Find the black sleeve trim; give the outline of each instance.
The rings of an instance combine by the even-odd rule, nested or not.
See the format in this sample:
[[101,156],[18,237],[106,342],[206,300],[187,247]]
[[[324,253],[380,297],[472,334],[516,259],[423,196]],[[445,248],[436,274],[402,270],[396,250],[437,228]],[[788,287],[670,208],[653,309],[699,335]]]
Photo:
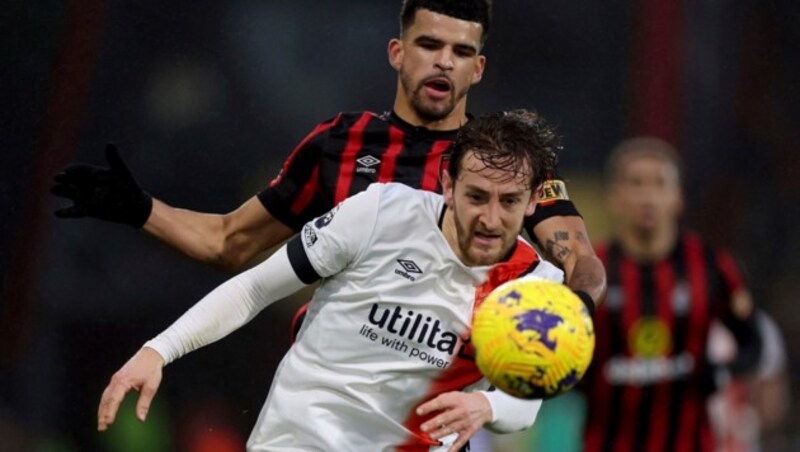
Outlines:
[[542,205],[538,205],[533,215],[525,218],[525,229],[530,231],[541,222],[555,216],[581,216],[574,204],[569,200],[559,200],[550,204]]
[[293,269],[300,280],[306,284],[311,284],[321,279],[321,277],[313,267],[304,249],[300,236],[295,236],[287,243],[287,251],[288,257]]
[[589,312],[590,316],[594,315],[596,307],[595,303],[591,296],[587,292],[580,290],[574,290],[573,292],[578,296],[585,306]]
[[257,194],[257,197],[266,210],[276,219],[296,232],[300,231],[305,223],[302,218],[292,213],[287,205],[286,201],[277,194],[274,189],[268,187]]

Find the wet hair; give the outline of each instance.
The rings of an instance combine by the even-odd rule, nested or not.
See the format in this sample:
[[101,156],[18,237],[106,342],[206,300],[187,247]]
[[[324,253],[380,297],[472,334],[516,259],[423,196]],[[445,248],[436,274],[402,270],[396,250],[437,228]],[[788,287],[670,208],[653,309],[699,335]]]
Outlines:
[[404,0],[402,6],[400,16],[400,27],[401,35],[414,23],[416,12],[421,9],[423,9],[455,18],[481,24],[482,28],[481,44],[483,44],[488,36],[492,13],[492,0]]
[[491,114],[475,118],[460,128],[456,138],[449,148],[447,157],[449,161],[447,170],[454,183],[458,179],[465,155],[470,152],[487,168],[511,172],[509,178],[524,177],[530,181],[530,187],[533,192],[546,180],[555,174],[558,161],[558,154],[562,149],[560,138],[542,116],[533,111],[518,109]]
[[632,158],[645,156],[657,158],[674,166],[677,172],[679,185],[681,183],[682,175],[682,165],[681,160],[675,148],[664,140],[655,137],[645,136],[640,136],[627,139],[621,142],[611,151],[606,160],[605,173],[605,180],[607,185],[610,185],[616,181],[624,164],[628,163]]

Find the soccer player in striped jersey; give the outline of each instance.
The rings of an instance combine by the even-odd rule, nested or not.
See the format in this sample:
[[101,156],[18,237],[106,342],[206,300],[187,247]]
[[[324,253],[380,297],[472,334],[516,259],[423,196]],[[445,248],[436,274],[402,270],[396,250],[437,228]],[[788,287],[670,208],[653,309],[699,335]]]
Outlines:
[[375,183],[311,222],[266,261],[218,287],[132,357],[112,378],[102,397],[98,413],[98,430],[105,430],[113,421],[125,394],[132,389],[140,392],[136,413],[143,421],[160,382],[163,365],[238,329],[269,304],[316,281],[322,281],[311,302],[309,320],[279,366],[268,397],[247,445],[249,450],[322,450],[326,451],[459,450],[483,425],[502,432],[524,429],[533,423],[541,401],[520,399],[492,390],[476,367],[469,337],[473,313],[485,296],[503,282],[524,276],[562,281],[564,272],[540,258],[534,248],[518,235],[524,218],[534,213],[542,185],[554,167],[560,145],[549,125],[537,114],[520,110],[473,119],[461,129],[452,147],[450,167],[443,175],[443,196],[396,183]]
[[[390,40],[388,47],[389,62],[397,72],[397,89],[392,111],[380,114],[368,112],[341,113],[319,124],[294,150],[286,161],[280,174],[262,191],[232,212],[222,215],[207,214],[173,207],[143,192],[112,146],[107,151],[109,169],[76,164],[57,176],[53,193],[70,199],[75,203],[56,212],[59,217],[92,217],[129,224],[142,230],[189,256],[222,268],[238,269],[261,252],[268,250],[297,233],[303,224],[375,182],[398,182],[420,189],[441,192],[438,174],[441,157],[453,139],[458,128],[469,120],[466,107],[468,89],[482,79],[486,60],[481,51],[490,27],[491,4],[489,0],[407,0],[402,3],[400,37]],[[566,272],[568,285],[585,298],[598,299],[605,290],[605,273],[590,243],[583,220],[569,199],[563,182],[553,179],[545,184],[536,214],[526,220],[524,227],[550,259]]]
[[616,235],[608,244],[597,248],[608,274],[608,295],[594,317],[597,341],[593,363],[583,383],[588,405],[584,439],[586,451],[715,451],[714,440],[706,409],[706,402],[711,392],[711,368],[707,359],[706,348],[712,319],[718,319],[731,331],[738,344],[739,360],[731,369],[739,373],[756,364],[760,347],[760,338],[755,329],[753,304],[734,261],[728,253],[711,247],[696,233],[683,229],[680,224],[683,201],[679,161],[673,148],[663,141],[652,138],[636,138],[621,143],[610,155],[607,171],[610,209],[615,221]]

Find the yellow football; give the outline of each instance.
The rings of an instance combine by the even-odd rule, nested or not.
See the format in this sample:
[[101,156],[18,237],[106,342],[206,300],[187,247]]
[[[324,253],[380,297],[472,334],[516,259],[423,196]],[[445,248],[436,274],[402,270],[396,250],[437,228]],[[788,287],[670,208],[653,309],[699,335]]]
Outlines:
[[479,307],[475,315],[471,337],[476,353],[476,365],[493,386],[513,396],[528,399],[544,399],[553,397],[572,389],[584,375],[592,359],[595,341],[593,323],[590,315],[580,298],[564,285],[547,280],[522,278],[510,281],[498,287],[489,294]]

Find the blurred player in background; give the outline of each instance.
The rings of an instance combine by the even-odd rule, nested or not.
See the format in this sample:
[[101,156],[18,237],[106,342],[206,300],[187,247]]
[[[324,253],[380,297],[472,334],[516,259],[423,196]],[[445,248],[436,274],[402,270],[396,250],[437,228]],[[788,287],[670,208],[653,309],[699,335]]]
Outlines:
[[[371,183],[396,181],[422,190],[441,191],[438,176],[441,157],[455,136],[457,129],[468,121],[466,102],[469,88],[481,80],[486,62],[481,52],[490,28],[491,2],[487,0],[407,0],[402,3],[400,37],[388,43],[388,61],[398,74],[393,111],[379,114],[369,112],[341,113],[317,126],[294,150],[285,162],[281,173],[262,191],[234,211],[224,215],[207,214],[171,207],[142,190],[113,147],[106,150],[110,168],[100,168],[82,164],[72,166],[58,176],[52,193],[73,200],[73,205],[56,211],[57,216],[67,218],[90,217],[127,224],[144,231],[192,258],[227,269],[239,269],[260,253],[268,250],[297,233],[306,222],[328,211],[346,198],[365,189]],[[583,220],[569,199],[563,182],[553,179],[544,186],[539,208],[525,223],[525,228],[551,260],[566,271],[568,285],[586,299],[597,300],[605,291],[605,274],[589,240]]]
[[484,425],[500,431],[516,431],[532,425],[541,401],[520,399],[491,390],[476,367],[468,338],[474,308],[496,286],[525,274],[562,282],[563,272],[540,258],[532,246],[517,236],[525,217],[533,214],[543,182],[554,169],[560,144],[552,129],[535,113],[518,110],[474,119],[462,127],[452,147],[449,169],[442,174],[443,196],[394,183],[374,184],[303,227],[302,232],[261,264],[219,286],[159,336],[150,341],[116,373],[103,394],[98,413],[98,430],[104,430],[113,422],[124,395],[132,389],[140,392],[136,415],[143,421],[160,382],[164,365],[241,327],[268,305],[322,278],[300,335],[279,366],[270,393],[247,445],[250,450],[396,450],[458,450]]
[[711,366],[707,360],[706,349],[712,320],[717,319],[730,331],[737,344],[737,360],[728,367],[737,376],[757,364],[761,342],[756,330],[753,304],[734,261],[727,253],[710,247],[697,234],[683,229],[679,222],[683,207],[680,164],[674,149],[665,142],[651,138],[636,138],[622,142],[610,155],[607,170],[610,211],[615,221],[615,235],[607,245],[598,247],[598,253],[606,267],[609,283],[608,296],[595,315],[597,344],[593,363],[583,383],[588,409],[584,440],[585,451],[715,451],[715,439],[707,414],[706,403],[713,388]]
[[717,439],[719,452],[749,452],[789,450],[781,431],[789,409],[790,393],[785,342],[776,322],[763,310],[756,310],[756,323],[762,342],[761,358],[753,372],[743,376],[732,376],[727,366],[736,359],[737,349],[735,341],[729,331],[717,321],[712,327],[709,340],[708,353],[713,363],[719,365],[715,378],[719,388],[709,401],[709,412]]

